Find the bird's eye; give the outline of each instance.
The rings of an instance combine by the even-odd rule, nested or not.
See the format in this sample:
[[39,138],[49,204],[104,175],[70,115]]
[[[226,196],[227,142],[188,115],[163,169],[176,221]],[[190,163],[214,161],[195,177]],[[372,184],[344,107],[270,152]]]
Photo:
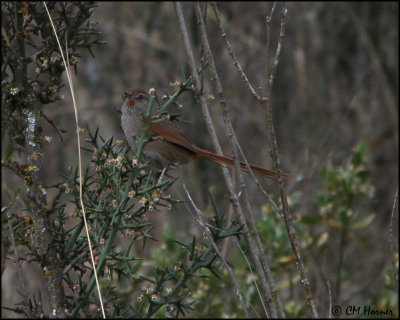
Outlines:
[[139,101],[143,99],[143,95],[140,94],[136,96],[137,100],[139,100]]

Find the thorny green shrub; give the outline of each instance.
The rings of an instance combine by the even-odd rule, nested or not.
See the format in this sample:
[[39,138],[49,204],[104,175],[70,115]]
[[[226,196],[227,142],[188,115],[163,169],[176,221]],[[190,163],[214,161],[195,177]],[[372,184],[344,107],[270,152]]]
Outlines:
[[[140,241],[145,246],[147,241],[155,238],[150,234],[154,226],[148,222],[148,215],[164,207],[170,208],[179,201],[171,198],[168,191],[174,180],[166,179],[158,184],[158,175],[137,160],[128,158],[128,149],[112,140],[99,142],[98,132],[92,135],[88,128],[89,141],[93,149],[87,148],[93,155],[90,166],[86,171],[83,182],[85,208],[91,225],[91,231],[96,250],[99,266],[105,265],[101,273],[103,290],[106,294],[105,301],[113,301],[107,305],[108,315],[114,317],[150,317],[157,313],[176,317],[192,309],[193,300],[186,282],[193,277],[202,277],[202,269],[208,269],[211,273],[218,274],[218,269],[215,264],[216,256],[213,248],[206,243],[195,238],[188,242],[174,241],[180,249],[179,259],[165,265],[152,263],[150,268],[143,265],[143,257],[132,255],[131,249],[135,242]],[[79,290],[71,303],[71,307],[75,306],[78,300],[86,298],[93,288],[93,284],[85,284],[83,277],[89,270],[79,267],[75,269],[75,264],[82,267],[89,258],[85,236],[78,236],[83,226],[81,219],[66,231],[63,227],[58,232],[62,235],[60,252],[65,252],[66,265],[73,269],[75,281],[69,283],[70,288]],[[77,171],[71,170],[62,186],[72,197],[72,201],[76,208],[80,210],[79,195],[79,185],[77,181]],[[232,235],[232,225],[226,226],[224,219],[215,219],[216,230],[213,234],[216,242],[228,235]],[[120,237],[130,240],[126,250],[114,245],[115,237]],[[65,226],[65,217],[60,220],[60,226]]]
[[[14,149],[25,145],[25,137],[23,133],[26,126],[26,115],[30,110],[45,117],[43,107],[64,98],[59,94],[60,88],[64,86],[62,76],[65,70],[63,63],[50,21],[42,2],[9,2],[5,1],[1,3],[2,25],[2,103],[1,121],[2,129],[2,141],[8,134],[9,140],[6,159],[11,161]],[[90,2],[83,3],[77,2],[48,2],[47,6],[53,19],[58,36],[62,45],[68,44],[69,65],[77,70],[80,55],[78,51],[83,48],[88,49],[92,54],[92,47],[105,43],[98,39],[99,33],[95,28],[96,23],[91,20],[91,16],[96,5]]]
[[[86,128],[88,146],[82,147],[93,155],[83,177],[83,199],[90,228],[95,258],[101,281],[101,287],[108,317],[147,317],[158,316],[177,317],[191,311],[195,302],[191,295],[187,282],[195,278],[205,278],[218,276],[220,269],[214,249],[207,241],[199,240],[194,237],[188,242],[173,240],[173,244],[179,252],[177,259],[164,264],[160,264],[149,261],[143,264],[145,258],[138,253],[134,256],[131,249],[136,242],[140,242],[144,248],[149,240],[154,238],[151,233],[154,226],[148,220],[148,215],[163,208],[169,209],[179,201],[171,198],[168,191],[174,180],[166,179],[158,184],[158,175],[136,159],[128,156],[128,148],[112,139],[105,141],[100,137],[97,130],[93,135],[88,127]],[[49,211],[54,217],[52,225],[54,235],[53,244],[57,249],[60,265],[64,272],[63,279],[71,293],[67,298],[67,306],[72,315],[77,315],[81,309],[86,316],[101,316],[98,299],[94,292],[94,281],[86,235],[83,231],[84,226],[79,195],[78,169],[70,169],[67,175],[63,175],[64,181],[58,184],[58,189],[68,197],[73,207],[62,201],[57,201]],[[38,259],[32,249],[29,239],[33,227],[32,222],[27,216],[13,216],[12,221],[16,236],[17,244],[27,248],[27,256],[34,261]],[[217,216],[208,223],[214,227],[212,232],[214,240],[218,243],[224,238],[240,233],[240,228],[232,224],[227,225],[225,217]],[[117,239],[124,240],[128,243],[126,250],[115,244]]]

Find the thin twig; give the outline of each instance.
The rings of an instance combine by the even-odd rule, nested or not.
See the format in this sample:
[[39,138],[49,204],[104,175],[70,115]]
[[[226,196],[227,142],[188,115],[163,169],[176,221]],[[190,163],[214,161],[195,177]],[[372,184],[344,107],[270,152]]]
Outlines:
[[320,277],[328,292],[329,300],[329,304],[327,314],[328,314],[327,318],[332,318],[332,293],[331,286],[329,281],[326,277],[322,271],[322,269],[321,264],[317,262],[317,259],[315,254],[311,253],[312,261],[314,262],[315,266],[315,267],[318,271]]
[[[219,146],[217,138],[208,110],[207,104],[204,97],[200,92],[201,87],[200,80],[198,76],[189,40],[184,20],[181,6],[179,2],[175,2],[175,6],[186,53],[192,73],[194,84],[195,92],[203,111],[203,116],[205,117],[206,123],[213,141],[214,147],[217,151],[217,153],[221,154],[221,150]],[[231,178],[226,167],[223,167],[223,172],[226,184],[230,193],[233,206],[235,211],[236,211],[243,226],[245,238],[247,244],[252,258],[261,276],[263,274],[261,264],[258,258],[256,250],[249,233],[246,221],[238,200],[235,195]],[[271,304],[272,298],[267,281],[265,278],[261,279],[265,293],[268,304]],[[275,312],[271,314],[276,316],[276,311],[272,304],[272,310]]]
[[21,288],[25,306],[24,310],[27,316],[29,317],[33,317],[29,308],[29,299],[27,293],[26,286],[26,282],[21,266],[21,262],[19,258],[18,251],[15,243],[14,234],[11,222],[12,221],[8,220],[8,223],[11,241],[14,250],[14,254],[16,258],[17,267],[17,271],[20,281],[20,286]]
[[[255,240],[256,246],[258,250],[258,254],[262,257],[258,260],[260,260],[262,268],[262,277],[263,279],[265,274],[267,280],[270,287],[272,298],[276,305],[276,307],[273,306],[271,301],[267,298],[267,302],[271,308],[275,313],[277,308],[280,313],[280,317],[284,317],[284,311],[278,293],[275,283],[273,279],[272,272],[267,259],[265,252],[265,248],[266,246],[262,244],[259,234],[254,216],[255,216],[250,204],[250,202],[247,187],[243,187],[243,193],[244,201],[246,209],[245,212],[250,225],[250,229]],[[243,180],[239,182],[244,184],[241,185],[245,186]],[[243,179],[243,176],[241,179],[239,176],[239,180]]]
[[285,23],[287,12],[285,1],[282,3],[281,24],[281,28],[279,40],[276,53],[275,55],[273,68],[271,72],[268,88],[268,95],[260,100],[260,102],[265,114],[267,126],[272,144],[272,149],[271,153],[275,168],[278,173],[279,179],[278,179],[280,191],[285,224],[291,245],[296,259],[296,263],[304,290],[307,302],[310,308],[311,313],[314,318],[318,318],[318,314],[312,294],[310,283],[308,278],[308,274],[306,269],[300,252],[300,248],[296,232],[290,211],[287,196],[285,177],[281,168],[281,162],[278,147],[277,139],[272,119],[272,111],[269,104],[270,94],[272,87],[275,73],[277,69],[282,42],[284,37]]
[[249,318],[249,316],[245,302],[239,285],[234,274],[232,269],[223,256],[221,252],[216,244],[213,239],[213,238],[205,224],[201,211],[197,207],[191,198],[190,194],[186,188],[185,184],[182,185],[185,190],[189,201],[192,205],[198,217],[197,221],[202,228],[208,239],[212,245],[215,251],[228,271],[235,288],[238,297],[241,304],[246,317]]
[[26,316],[25,311],[23,308],[18,308],[20,307],[13,308],[4,306],[0,306],[3,307],[1,308],[7,310],[20,314],[25,314]]
[[64,192],[63,188],[59,188],[57,193],[52,202],[52,205],[51,203],[52,208],[56,208],[55,207],[60,198],[63,194]]
[[63,271],[63,275],[66,275],[69,271],[78,261],[82,261],[84,257],[88,254],[89,250],[89,248],[87,248],[67,266],[65,267]]
[[[208,41],[207,33],[206,32],[204,22],[201,18],[201,14],[200,9],[196,7],[196,12],[200,25],[200,30],[202,35],[203,43],[208,60],[210,64],[210,68],[213,76],[213,80],[215,81],[221,107],[224,119],[225,126],[228,138],[233,137],[236,142],[232,144],[237,146],[245,163],[248,170],[251,175],[257,186],[266,198],[271,202],[276,211],[280,212],[277,206],[271,198],[267,194],[260,184],[258,180],[255,176],[240,146],[233,129],[232,124],[229,117],[229,111],[226,104],[226,99],[223,93],[222,85],[218,74],[216,68],[215,64]],[[232,149],[235,154],[235,158],[237,158],[237,155],[235,151],[235,147],[232,147]],[[222,30],[223,29],[222,22],[221,23]],[[235,56],[232,50],[231,50],[233,55]]]
[[[199,1],[196,4],[195,10],[198,22],[199,28],[201,32],[202,40],[202,54],[205,49],[205,54],[209,64],[211,63],[211,70],[213,77],[216,83],[217,91],[223,116],[225,128],[226,136],[230,142],[230,134],[226,119],[229,118],[227,115],[228,110],[226,106],[225,99],[223,96],[223,91],[221,83],[219,79],[218,73],[216,71],[214,60],[212,56],[211,50],[209,46],[207,34],[205,28],[205,20],[202,16]],[[222,251],[225,256],[228,245],[231,238],[225,238],[223,246]],[[234,165],[238,165],[237,154],[236,149],[232,146],[233,159],[236,164]],[[228,220],[230,220],[233,212],[233,210],[229,210],[227,217]],[[227,185],[229,185],[229,180],[230,178],[226,175],[225,180],[227,181]],[[204,16],[206,16],[207,8],[207,3],[206,6]],[[234,198],[233,196],[230,198]]]
[[[272,305],[272,300],[269,293],[268,284],[271,288],[272,296],[280,313],[280,317],[284,317],[284,311],[279,297],[276,288],[268,262],[264,251],[264,247],[261,242],[256,225],[253,212],[249,200],[247,187],[245,185],[242,173],[239,169],[239,162],[237,152],[237,148],[243,153],[236,138],[229,116],[226,100],[221,83],[210,48],[204,22],[202,19],[199,2],[196,5],[196,14],[199,22],[203,45],[211,70],[213,79],[216,84],[217,92],[223,116],[226,134],[231,146],[235,163],[235,171],[241,186],[241,191],[244,196],[244,200],[246,207],[245,211],[247,219],[250,223],[251,231],[255,238],[256,246],[261,257],[259,260],[256,254],[254,261],[257,273],[261,281],[262,287],[266,295],[269,308],[273,317],[277,316],[275,306]],[[248,244],[253,248],[253,252],[257,251],[254,246],[252,238],[249,235],[248,240]],[[255,180],[256,179],[251,169],[247,163],[250,172]],[[261,268],[256,267],[261,265]],[[233,198],[238,198],[238,196]]]
[[222,36],[226,44],[229,54],[230,55],[234,65],[236,66],[240,74],[241,79],[244,81],[245,85],[249,90],[252,95],[258,100],[261,98],[254,89],[242,68],[236,56],[233,51],[223,26],[216,3],[212,2],[211,4],[213,8],[220,29],[222,33]]
[[261,293],[257,284],[257,282],[250,264],[245,254],[236,238],[234,238],[234,242],[241,252],[247,264],[250,271],[251,276],[252,274],[252,279],[256,288],[259,297],[263,308],[266,315],[268,314],[266,307],[262,298]]
[[339,304],[341,295],[342,279],[342,273],[344,258],[344,253],[347,242],[346,240],[347,236],[347,229],[345,224],[344,226],[341,232],[340,231],[340,236],[338,248],[338,261],[336,271],[335,295],[335,305]]
[[[218,141],[215,129],[211,120],[206,101],[204,97],[201,93],[201,85],[199,77],[197,73],[196,67],[185,24],[181,6],[179,2],[175,2],[175,6],[180,27],[181,35],[183,39],[185,50],[193,78],[193,82],[196,95],[200,103],[205,121],[215,149],[218,154],[222,154]],[[232,180],[225,165],[221,165],[222,170],[226,185],[229,191],[232,204],[235,211],[239,217],[240,221],[243,225],[244,235],[251,257],[254,262],[261,281],[265,296],[268,304],[271,304],[272,297],[270,291],[266,278],[263,276],[262,267],[257,255],[257,251],[250,235],[245,216],[239,203],[238,199],[235,194]],[[276,315],[276,311],[272,304],[271,307],[272,316]]]
[[[195,91],[196,98],[198,99],[202,109],[203,116],[204,116],[208,131],[209,131],[214,148],[217,154],[222,155],[222,150],[219,144],[216,131],[214,126],[208,109],[206,100],[203,94],[201,94],[201,82],[197,70],[187,31],[184,19],[180,2],[174,2],[179,22],[181,35],[183,40],[185,51],[193,79],[193,83]],[[229,175],[229,173],[226,167],[227,166],[223,166],[224,175]]]
[[329,280],[326,280],[326,284],[328,291],[329,297],[329,301],[328,318],[331,319],[332,317],[332,293],[330,284]]
[[261,192],[273,206],[275,211],[277,211],[281,216],[283,219],[283,215],[282,211],[266,192],[262,187],[259,181],[255,175],[254,174],[240,145],[234,132],[232,125],[231,121],[230,124],[231,128],[232,127],[231,131],[237,147],[240,152],[242,158],[244,163],[245,163],[248,170],[254,182],[258,188]]
[[65,132],[65,130],[59,129],[56,125],[53,120],[49,119],[43,112],[41,114],[44,119],[55,129],[61,141],[61,144],[62,142],[65,146],[65,143],[61,134],[61,132]]
[[27,263],[36,262],[40,263],[40,261],[37,257],[33,256],[31,257],[23,257],[15,258],[13,257],[9,259],[12,260],[16,262],[19,260],[22,261],[26,261]]
[[269,76],[269,61],[270,43],[270,26],[272,18],[276,5],[276,0],[273,4],[270,14],[266,16],[266,26],[267,24],[266,30],[267,34],[266,53],[266,71],[267,79]]
[[13,172],[15,174],[22,179],[24,179],[24,175],[23,170],[17,161],[12,161],[14,160],[7,162],[2,162],[1,165],[7,168]]
[[394,215],[398,197],[398,189],[397,189],[394,200],[392,210],[390,222],[389,235],[389,240],[391,256],[392,271],[393,275],[394,287],[398,292],[398,284],[396,268],[395,255],[396,254],[394,246],[393,233],[393,227]]
[[273,65],[268,84],[267,92],[267,96],[269,99],[273,83],[273,82],[276,72],[279,60],[280,52],[281,52],[282,42],[285,35],[285,26],[287,11],[285,2],[283,2],[283,7],[281,15],[281,21],[280,34],[279,38],[276,52]]

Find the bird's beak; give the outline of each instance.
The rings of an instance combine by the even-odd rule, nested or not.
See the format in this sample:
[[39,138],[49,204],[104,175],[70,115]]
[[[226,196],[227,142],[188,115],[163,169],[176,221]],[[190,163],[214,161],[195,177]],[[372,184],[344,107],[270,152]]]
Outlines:
[[123,100],[126,101],[127,105],[130,106],[134,106],[135,104],[134,100],[131,97],[130,99],[131,95],[129,93],[125,92],[123,94]]

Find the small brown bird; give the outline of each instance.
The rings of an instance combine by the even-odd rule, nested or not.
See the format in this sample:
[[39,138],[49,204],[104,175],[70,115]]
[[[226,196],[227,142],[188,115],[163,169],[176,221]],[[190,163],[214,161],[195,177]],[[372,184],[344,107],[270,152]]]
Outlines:
[[[179,131],[178,123],[166,120],[160,123],[151,123],[149,129],[150,136],[154,138],[146,144],[143,153],[144,159],[149,162],[150,166],[165,170],[170,167],[175,167],[182,164],[185,164],[194,159],[202,158],[234,167],[234,162],[232,159],[207,151],[196,146],[185,138]],[[144,91],[139,89],[132,89],[125,92],[125,98],[122,106],[121,125],[127,140],[133,151],[137,152],[137,143],[134,137],[141,137],[143,126],[143,117],[145,114],[148,106],[150,95]],[[252,165],[249,165],[253,171],[270,179],[277,180],[278,176],[276,172],[271,170]],[[240,166],[243,171],[248,171],[245,163],[240,162]],[[158,114],[154,110],[153,115]]]

